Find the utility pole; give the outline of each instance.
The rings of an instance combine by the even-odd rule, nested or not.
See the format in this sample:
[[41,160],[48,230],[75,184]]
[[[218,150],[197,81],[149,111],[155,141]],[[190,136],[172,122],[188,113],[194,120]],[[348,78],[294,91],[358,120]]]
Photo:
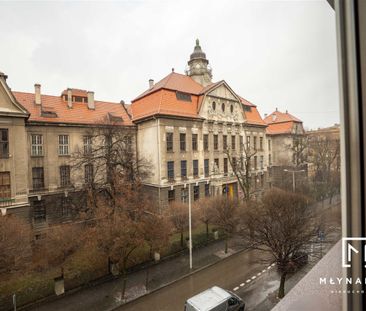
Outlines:
[[284,172],[287,172],[292,173],[292,184],[293,192],[295,192],[296,188],[295,177],[295,173],[305,172],[305,170],[301,169],[303,170],[290,170],[284,169]]

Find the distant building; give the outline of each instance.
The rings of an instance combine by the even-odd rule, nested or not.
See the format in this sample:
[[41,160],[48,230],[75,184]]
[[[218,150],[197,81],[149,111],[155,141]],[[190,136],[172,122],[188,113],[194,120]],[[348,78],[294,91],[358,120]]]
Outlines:
[[[302,121],[286,111],[285,113],[281,112],[276,108],[274,112],[265,117],[264,121],[268,126],[266,130],[270,151],[268,155],[269,159],[268,160],[271,164],[271,169],[270,173],[271,177],[271,182],[273,186],[278,186],[283,188],[287,188],[292,185],[292,178],[291,174],[295,174],[296,181],[301,180],[307,176],[307,163],[306,161],[307,151],[305,139],[305,133]],[[294,171],[299,173],[290,173]]]

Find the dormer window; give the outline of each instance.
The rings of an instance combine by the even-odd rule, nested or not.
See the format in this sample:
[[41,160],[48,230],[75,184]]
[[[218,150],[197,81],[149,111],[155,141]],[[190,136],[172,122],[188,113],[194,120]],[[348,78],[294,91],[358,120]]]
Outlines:
[[120,116],[112,114],[113,113],[108,113],[108,117],[111,122],[122,122],[123,120],[124,119]]
[[250,106],[244,105],[244,111],[249,112],[251,112],[251,107]]
[[177,90],[176,95],[177,100],[183,101],[190,102],[192,101],[191,96],[190,94],[178,91]]

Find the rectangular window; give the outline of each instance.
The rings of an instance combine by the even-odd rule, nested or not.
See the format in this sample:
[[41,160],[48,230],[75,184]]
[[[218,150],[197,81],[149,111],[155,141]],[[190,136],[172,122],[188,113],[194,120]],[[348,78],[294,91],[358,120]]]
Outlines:
[[203,138],[204,150],[204,151],[208,151],[209,147],[209,138],[208,134],[204,134]]
[[223,150],[226,150],[227,148],[227,135],[223,135]]
[[226,158],[224,158],[224,174],[226,175],[228,172],[228,159]]
[[263,173],[260,177],[260,180],[261,188],[265,187],[264,186],[264,175]]
[[253,149],[256,150],[257,150],[257,138],[255,135],[253,138]]
[[173,133],[169,132],[171,133],[166,133],[166,148],[167,152],[169,152],[173,151],[173,137],[174,139]]
[[175,200],[175,191],[174,189],[172,190],[168,190],[168,202],[176,201]]
[[219,170],[219,159],[217,158],[215,159],[214,160],[214,164],[217,170]]
[[204,159],[204,173],[205,177],[209,177],[209,159]]
[[254,164],[253,165],[255,170],[257,170],[257,156],[254,156]]
[[218,135],[214,135],[214,150],[218,150]]
[[271,151],[271,140],[268,140],[268,151]]
[[60,166],[60,183],[61,187],[69,186],[71,184],[70,177],[70,166],[66,165],[62,165],[64,166]]
[[90,136],[85,136],[83,137],[84,151],[84,155],[91,155],[92,153],[92,137]]
[[237,167],[237,161],[236,157],[232,157],[232,164],[233,168],[232,166],[233,171],[236,171]]
[[236,136],[234,135],[232,136],[231,137],[231,146],[232,150],[235,150],[236,148]]
[[263,171],[264,167],[264,156],[260,156],[260,169],[262,169]]
[[0,158],[8,158],[9,156],[9,144],[8,133],[8,129],[0,129]]
[[35,223],[39,223],[47,221],[46,220],[46,208],[44,202],[45,201],[33,201],[33,219]]
[[177,100],[189,102],[193,101],[191,100],[191,96],[190,94],[178,91],[177,90],[176,95]]
[[182,160],[181,163],[181,177],[182,179],[186,179],[187,177],[187,162],[186,160]]
[[186,149],[186,134],[184,133],[180,133],[180,149],[181,151],[185,151]]
[[250,147],[250,136],[247,136],[246,140],[247,142],[247,148],[249,151]]
[[198,134],[192,134],[192,150],[195,151],[197,150],[198,142]]
[[69,135],[59,135],[59,155],[69,155]]
[[182,188],[181,191],[181,199],[182,203],[188,203],[188,189],[186,188]]
[[37,190],[38,189],[43,189],[44,187],[44,172],[43,167],[36,167],[32,168],[32,177],[33,189]]
[[198,177],[199,173],[198,164],[198,160],[193,160],[193,175],[194,177]]
[[260,145],[259,147],[261,151],[262,149],[263,151],[263,137],[260,137],[260,142],[259,140]]
[[174,180],[174,161],[168,161],[167,164],[167,174],[168,180]]
[[205,184],[205,197],[209,197],[210,195],[210,185],[209,184]]
[[61,212],[60,210],[61,217],[67,217],[71,216],[71,202],[69,197],[62,197],[61,200]]
[[198,200],[199,198],[199,185],[193,187],[194,197],[194,201]]
[[86,164],[84,167],[84,173],[85,183],[88,184],[92,183],[94,179],[93,165],[91,164]]
[[241,134],[239,137],[240,149],[241,152],[243,150],[243,146],[244,142],[243,137]]
[[42,156],[43,154],[43,135],[36,134],[32,134],[31,137],[31,155],[34,156]]
[[10,172],[0,172],[0,199],[6,199],[11,198],[11,185]]
[[269,154],[268,157],[268,165],[271,166],[272,164],[271,154]]

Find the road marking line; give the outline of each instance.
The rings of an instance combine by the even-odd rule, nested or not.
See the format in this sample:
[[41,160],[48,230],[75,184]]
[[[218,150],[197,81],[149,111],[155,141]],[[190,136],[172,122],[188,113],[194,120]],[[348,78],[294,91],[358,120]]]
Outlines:
[[247,282],[245,283],[250,283],[251,281],[251,279],[249,279],[245,281]]
[[252,280],[256,279],[256,276],[254,276],[251,278]]
[[245,285],[245,283],[241,283],[240,286],[241,287]]
[[268,269],[267,270],[271,269],[271,266],[270,266],[266,268]]
[[236,287],[232,290],[236,291],[240,288],[238,287]]
[[277,264],[275,263],[274,263],[270,266],[275,266]]
[[265,273],[266,271],[266,269],[262,270],[262,273]]
[[259,276],[261,275],[261,272],[260,272],[256,275]]

